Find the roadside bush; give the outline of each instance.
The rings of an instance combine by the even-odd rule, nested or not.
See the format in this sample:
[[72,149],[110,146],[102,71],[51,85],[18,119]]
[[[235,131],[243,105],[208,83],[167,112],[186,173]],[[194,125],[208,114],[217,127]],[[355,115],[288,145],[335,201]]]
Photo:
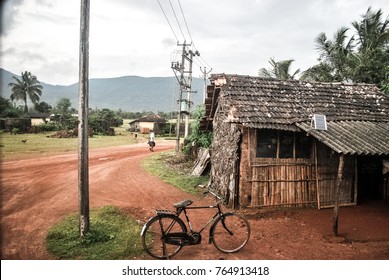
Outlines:
[[58,130],[58,125],[56,123],[52,122],[48,122],[48,123],[38,125],[39,128],[41,132],[49,132]]

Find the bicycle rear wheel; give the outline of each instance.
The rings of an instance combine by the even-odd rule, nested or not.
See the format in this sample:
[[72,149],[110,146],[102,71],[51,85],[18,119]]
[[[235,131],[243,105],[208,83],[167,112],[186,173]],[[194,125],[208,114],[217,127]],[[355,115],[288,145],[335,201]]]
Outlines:
[[147,222],[142,230],[141,237],[142,241],[142,245],[145,251],[151,256],[157,259],[167,259],[177,254],[181,249],[184,245],[167,244],[164,240],[164,235],[168,233],[186,233],[187,231],[186,226],[183,221],[179,218],[175,216],[155,216]]
[[212,241],[215,247],[220,251],[226,253],[231,253],[236,252],[242,249],[247,243],[250,237],[251,232],[249,223],[246,218],[238,214],[234,213],[225,213],[219,218],[215,222],[212,227],[211,231],[211,235]]

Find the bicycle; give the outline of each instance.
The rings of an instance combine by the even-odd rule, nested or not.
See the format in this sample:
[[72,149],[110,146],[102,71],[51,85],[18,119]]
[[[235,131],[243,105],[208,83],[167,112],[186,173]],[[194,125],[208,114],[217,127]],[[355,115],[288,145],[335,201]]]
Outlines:
[[[213,244],[219,251],[226,253],[232,253],[240,251],[247,243],[249,239],[251,230],[248,220],[243,216],[233,212],[223,212],[222,210],[220,197],[212,193],[217,199],[216,204],[204,206],[189,206],[194,202],[188,199],[174,204],[176,211],[164,210],[155,210],[157,215],[151,218],[143,227],[141,232],[142,246],[147,253],[154,258],[159,259],[168,259],[174,256],[185,246],[197,245],[201,243],[202,238],[201,234],[207,226],[211,224],[209,232],[209,244]],[[216,209],[217,211],[203,227],[197,232],[193,230],[188,214],[187,210],[198,209]],[[186,218],[186,223],[179,217],[183,212]]]

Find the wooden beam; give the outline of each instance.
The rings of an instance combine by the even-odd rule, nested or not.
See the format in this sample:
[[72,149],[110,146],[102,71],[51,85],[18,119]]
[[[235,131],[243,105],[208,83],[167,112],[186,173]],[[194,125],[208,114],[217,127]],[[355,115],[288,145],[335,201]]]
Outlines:
[[339,211],[340,191],[342,183],[343,172],[344,168],[344,154],[340,154],[339,157],[338,173],[337,176],[335,198],[335,203],[333,215],[333,232],[335,236],[338,236],[338,225]]

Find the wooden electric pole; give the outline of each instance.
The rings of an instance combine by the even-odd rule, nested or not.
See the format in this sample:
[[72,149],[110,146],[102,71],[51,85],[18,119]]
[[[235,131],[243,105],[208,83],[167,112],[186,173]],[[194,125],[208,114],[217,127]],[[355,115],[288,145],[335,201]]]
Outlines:
[[80,236],[85,236],[89,231],[90,224],[89,207],[89,177],[88,154],[88,108],[89,78],[89,29],[90,7],[90,0],[81,0],[80,25],[80,38],[79,61],[79,104],[78,119],[79,123],[78,128],[78,187],[79,209],[79,226]]

